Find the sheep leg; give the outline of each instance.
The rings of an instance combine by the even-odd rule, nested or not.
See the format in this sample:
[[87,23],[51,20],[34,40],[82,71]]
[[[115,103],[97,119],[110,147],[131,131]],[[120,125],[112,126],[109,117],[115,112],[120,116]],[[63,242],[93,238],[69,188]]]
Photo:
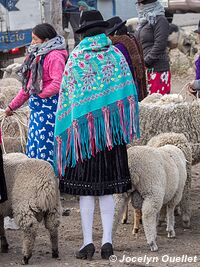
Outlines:
[[171,204],[170,203],[167,207],[167,226],[166,230],[168,233],[168,238],[173,238],[175,237],[174,224],[175,224],[174,215],[175,205]]
[[46,229],[49,231],[51,243],[52,245],[52,258],[57,258],[59,257],[58,244],[58,231],[59,221],[58,217],[54,216],[57,214],[51,213],[47,213],[44,218],[44,221]]
[[124,208],[122,219],[121,223],[124,224],[126,224],[128,219],[128,202]]
[[158,218],[158,226],[160,226],[164,223],[166,223],[166,219],[167,209],[166,205],[163,205],[163,206],[160,211]]
[[188,228],[190,228],[191,224],[191,208],[190,210],[188,203],[188,199],[186,203],[184,199],[181,203],[181,207],[182,219],[182,223],[183,227],[187,229]]
[[157,221],[157,217],[158,213],[160,210],[162,205],[162,201],[159,196],[155,196],[157,197],[153,197],[157,200],[155,201],[152,199],[148,198],[144,199],[142,207],[142,219],[144,230],[148,245],[150,246],[151,251],[155,252],[156,251],[158,250],[158,247],[156,243],[157,229],[156,231]]
[[175,237],[175,233],[174,228],[175,220],[174,211],[176,206],[180,203],[182,196],[182,192],[181,187],[176,193],[172,200],[168,203],[167,208],[167,227],[166,231],[168,232],[168,237],[171,238]]
[[187,169],[190,169],[187,172],[187,178],[183,193],[181,202],[180,203],[182,218],[182,223],[184,228],[188,228],[190,227],[191,211],[191,199],[190,195],[191,187],[191,168],[192,167],[188,166],[188,162],[187,165]]
[[0,239],[1,249],[1,253],[7,253],[8,251],[8,246],[9,248],[5,234],[4,225],[4,217],[2,216],[0,216]]
[[34,246],[35,239],[37,232],[37,224],[32,224],[32,225],[23,229],[23,258],[22,263],[23,265],[27,265],[29,263],[29,259],[30,259],[32,255],[32,251]]
[[142,216],[142,213],[140,209],[135,209],[134,207],[134,225],[132,233],[135,235],[138,233],[139,229]]
[[122,193],[124,194],[119,194],[115,195],[115,215],[113,227],[113,236],[116,233],[119,222],[121,218],[122,214],[124,214],[124,212],[130,200],[131,194],[132,193]]

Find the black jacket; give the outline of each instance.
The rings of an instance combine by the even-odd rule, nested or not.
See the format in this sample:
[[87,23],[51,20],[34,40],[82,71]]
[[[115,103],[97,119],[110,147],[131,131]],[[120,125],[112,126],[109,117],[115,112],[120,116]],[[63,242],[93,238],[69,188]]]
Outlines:
[[7,191],[5,179],[3,165],[3,159],[1,147],[0,148],[0,203],[1,203],[7,200]]
[[137,34],[143,49],[145,64],[146,68],[154,68],[154,71],[159,72],[168,71],[170,67],[169,66],[169,57],[167,51],[167,42],[169,34],[169,24],[165,16],[157,16],[156,18],[157,20],[155,24],[156,25],[151,25],[148,23],[145,24],[140,27]]

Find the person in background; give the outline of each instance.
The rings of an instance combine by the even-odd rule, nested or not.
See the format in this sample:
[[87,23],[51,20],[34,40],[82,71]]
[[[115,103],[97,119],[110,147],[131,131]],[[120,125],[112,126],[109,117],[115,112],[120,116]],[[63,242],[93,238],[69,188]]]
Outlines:
[[29,99],[30,117],[29,122],[28,137],[26,153],[30,158],[36,158],[45,160],[53,164],[53,158],[54,134],[55,113],[57,108],[58,99],[58,95],[62,78],[62,76],[67,58],[67,52],[65,49],[66,44],[65,43],[64,37],[60,36],[50,24],[44,23],[35,26],[32,31],[32,41],[30,46],[28,49],[28,54],[23,63],[21,69],[22,83],[22,87],[18,94],[11,102],[6,109],[5,112],[7,116],[11,116],[13,112],[23,105]]
[[95,10],[95,8],[90,6],[84,1],[79,1],[78,4],[80,13],[81,12],[86,11]]
[[138,94],[138,100],[141,101],[147,96],[146,74],[145,70],[144,59],[142,49],[140,44],[136,39],[135,35],[127,33],[126,21],[122,21],[121,17],[115,16],[106,21],[109,23],[108,29],[107,27],[106,33],[109,37],[114,45],[120,50],[126,59],[127,62],[129,66],[136,86]]
[[113,194],[120,194],[127,191],[132,188],[128,164],[126,144],[139,137],[139,118],[137,92],[129,67],[124,57],[118,49],[112,45],[111,41],[105,34],[106,27],[108,27],[108,22],[104,21],[100,12],[96,10],[83,12],[80,21],[80,27],[77,31],[81,36],[81,41],[77,47],[72,51],[66,65],[60,90],[58,107],[56,115],[55,130],[55,147],[54,154],[55,172],[60,176],[60,191],[68,194],[80,196],[80,208],[83,236],[83,245],[75,254],[76,258],[81,259],[92,259],[95,249],[92,232],[94,211],[95,207],[95,196],[98,196],[100,208],[103,230],[103,234],[101,250],[101,257],[106,260],[113,254],[112,237],[112,231],[115,208]]
[[165,94],[169,94],[171,89],[171,75],[170,70],[169,57],[167,51],[167,42],[169,34],[169,23],[165,16],[165,12],[164,8],[160,2],[156,0],[138,0],[136,4],[137,11],[139,20],[139,25],[137,33],[137,37],[141,44],[143,49],[145,65],[147,70],[148,90],[150,94],[155,93]]
[[[200,97],[200,69],[200,54],[199,56],[195,63],[196,69],[196,75],[195,80],[194,79],[191,83],[190,81],[189,88],[189,92],[197,96],[198,97]],[[197,33],[197,37],[199,44],[200,42],[200,22],[199,20],[198,29],[197,29],[193,32]]]
[[84,0],[87,4],[88,6],[93,7],[96,11],[97,9],[97,0]]
[[[71,26],[73,31],[74,37],[74,47],[77,46],[80,41],[79,35],[77,34],[76,33],[77,28],[78,30],[80,18],[80,13],[78,5],[79,0],[62,0],[63,20],[62,18],[63,24],[63,29],[65,28],[69,28],[69,22]],[[67,46],[68,48],[68,45]]]

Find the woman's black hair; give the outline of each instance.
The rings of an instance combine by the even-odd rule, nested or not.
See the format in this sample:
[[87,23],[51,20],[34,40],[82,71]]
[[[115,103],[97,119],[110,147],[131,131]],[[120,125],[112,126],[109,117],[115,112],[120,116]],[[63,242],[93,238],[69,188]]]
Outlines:
[[49,39],[51,39],[57,36],[57,33],[53,26],[47,23],[42,23],[37,25],[33,28],[32,33],[36,35],[36,36],[42,40]]
[[81,34],[82,38],[94,36],[100,34],[105,33],[106,29],[105,27],[95,27],[88,29],[82,33]]

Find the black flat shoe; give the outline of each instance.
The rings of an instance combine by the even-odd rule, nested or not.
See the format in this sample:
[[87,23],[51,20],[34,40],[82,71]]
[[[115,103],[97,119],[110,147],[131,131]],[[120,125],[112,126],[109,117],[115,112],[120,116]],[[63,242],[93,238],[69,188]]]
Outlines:
[[87,245],[83,248],[75,253],[75,257],[78,259],[83,259],[92,260],[93,254],[94,256],[95,248],[93,243],[91,243]]
[[67,209],[63,211],[62,216],[69,216],[71,211],[70,209]]
[[111,243],[105,243],[101,248],[101,255],[102,259],[110,259],[108,258],[112,255],[114,255],[113,248]]

